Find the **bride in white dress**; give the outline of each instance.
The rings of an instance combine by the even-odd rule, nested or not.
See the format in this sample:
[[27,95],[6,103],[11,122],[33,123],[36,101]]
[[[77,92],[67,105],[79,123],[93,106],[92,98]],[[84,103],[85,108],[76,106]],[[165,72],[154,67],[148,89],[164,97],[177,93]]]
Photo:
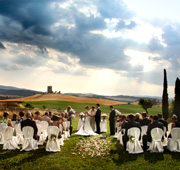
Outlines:
[[94,116],[90,114],[89,111],[89,106],[84,107],[86,108],[85,115],[86,113],[86,116],[84,122],[78,132],[74,133],[77,135],[87,136],[94,135],[99,135],[95,133],[94,132],[92,128],[90,123],[91,119],[92,116]]

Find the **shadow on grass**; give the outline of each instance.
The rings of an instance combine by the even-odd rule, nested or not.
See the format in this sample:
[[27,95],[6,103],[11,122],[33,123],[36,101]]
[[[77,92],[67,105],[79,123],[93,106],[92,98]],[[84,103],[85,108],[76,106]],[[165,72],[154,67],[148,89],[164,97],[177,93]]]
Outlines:
[[156,153],[144,152],[144,159],[150,163],[155,164],[160,161],[164,160],[164,154],[162,153]]

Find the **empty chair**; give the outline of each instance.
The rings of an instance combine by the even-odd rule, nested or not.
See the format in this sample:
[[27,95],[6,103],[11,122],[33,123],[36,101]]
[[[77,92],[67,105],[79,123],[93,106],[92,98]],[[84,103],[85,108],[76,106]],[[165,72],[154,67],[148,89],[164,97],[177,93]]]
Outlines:
[[66,131],[67,129],[67,122],[63,122],[64,130],[63,132],[64,136],[64,140],[68,140],[68,132]]
[[149,149],[148,149],[151,153],[154,152],[163,152],[164,150],[163,148],[162,137],[164,134],[163,130],[159,128],[155,128],[151,130],[151,133],[152,141],[149,146]]
[[121,130],[118,135],[117,140],[119,140],[121,145],[123,145],[123,138],[122,140],[124,133],[125,135],[125,129],[121,129]]
[[39,137],[39,139],[37,143],[39,145],[43,145],[45,140],[43,140],[42,128],[41,125],[37,124],[38,131],[37,134]]
[[70,121],[67,121],[67,130],[66,128],[67,133],[67,137],[70,137]]
[[41,121],[38,123],[41,127],[41,135],[42,141],[45,141],[47,137],[47,129],[49,125],[47,121]]
[[23,133],[21,130],[21,124],[20,123],[15,125],[15,130],[17,139],[18,145],[23,144],[24,140]]
[[163,137],[164,136],[163,146],[167,146],[167,139],[166,134],[167,136],[166,131],[166,127],[164,126],[163,125],[164,131]]
[[129,140],[126,145],[127,147],[127,149],[126,149],[129,153],[133,154],[142,153],[143,151],[143,149],[142,148],[139,140],[140,134],[141,133],[139,128],[137,128],[133,127],[135,128],[130,128],[127,133],[127,134],[129,138]]
[[29,126],[25,126],[24,128],[23,126],[22,132],[23,130],[24,140],[21,151],[25,150],[26,151],[34,150],[38,149],[37,141],[33,138],[34,133],[34,129],[33,128]]
[[48,140],[46,146],[46,151],[51,152],[59,152],[60,150],[60,140],[58,139],[59,129],[58,127],[54,126],[49,126],[47,130],[48,136]]
[[168,126],[168,130],[167,135],[168,137],[171,132],[172,127],[172,123],[169,123]]
[[19,149],[17,142],[17,140],[15,136],[13,136],[13,128],[11,127],[6,127],[3,132],[4,138],[3,150],[12,150]]
[[173,138],[169,138],[168,141],[168,145],[167,146],[168,150],[172,151],[173,152],[180,152],[180,128],[173,128],[171,131],[171,137]]

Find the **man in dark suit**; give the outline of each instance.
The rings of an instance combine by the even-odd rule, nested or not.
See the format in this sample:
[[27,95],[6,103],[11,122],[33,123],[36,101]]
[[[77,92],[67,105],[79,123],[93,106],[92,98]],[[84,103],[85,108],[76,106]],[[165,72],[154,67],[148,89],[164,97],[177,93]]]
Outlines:
[[22,131],[23,127],[30,126],[34,129],[34,133],[33,138],[36,140],[40,139],[39,138],[38,134],[37,136],[38,129],[35,121],[31,120],[32,115],[30,114],[32,113],[28,112],[27,111],[26,116],[27,119],[21,122],[21,129]]
[[[121,128],[125,129],[125,134],[123,136],[123,144],[125,151],[126,149],[126,143],[128,142],[129,138],[127,134],[128,130],[131,128],[136,127],[140,129],[140,133],[141,131],[141,127],[139,123],[134,121],[134,117],[131,113],[128,117],[128,122],[124,124],[125,125]],[[141,138],[141,134],[139,137],[139,141]]]
[[141,114],[143,119],[141,120],[140,121],[140,125],[143,126],[148,126],[151,122],[151,120],[147,118],[147,114],[148,113],[144,112]]
[[163,128],[163,124],[159,122],[158,121],[158,116],[154,115],[156,116],[153,116],[153,122],[152,123],[148,125],[147,134],[143,136],[143,148],[145,152],[147,149],[147,142],[151,142],[152,140],[151,134],[151,130],[155,128],[159,128],[163,130],[165,130]]
[[158,121],[162,123],[165,128],[166,126],[166,131],[168,131],[168,125],[166,121],[162,119],[162,114],[158,114]]
[[109,117],[110,129],[110,135],[114,135],[115,133],[115,116],[116,114],[114,109],[113,106],[110,106],[110,110],[111,110]]
[[101,117],[101,113],[100,104],[96,104],[97,111],[96,112],[95,116],[96,126],[96,130],[98,131],[96,131],[99,135],[100,133],[100,125]]

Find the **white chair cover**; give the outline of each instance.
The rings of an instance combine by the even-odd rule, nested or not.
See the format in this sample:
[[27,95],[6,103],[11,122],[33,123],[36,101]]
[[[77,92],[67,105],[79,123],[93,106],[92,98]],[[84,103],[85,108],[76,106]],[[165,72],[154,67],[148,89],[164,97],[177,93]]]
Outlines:
[[63,146],[64,144],[63,140],[64,142],[64,135],[62,134],[63,132],[63,128],[61,124],[59,124],[59,129],[61,134],[61,138],[59,139],[60,141],[60,145]]
[[100,131],[103,132],[107,132],[107,121],[105,120],[101,120],[100,125]]
[[126,145],[127,147],[127,149],[126,149],[129,153],[133,154],[142,153],[143,151],[143,150],[140,143],[139,139],[140,135],[140,129],[138,128],[133,127],[135,128],[130,128],[127,133],[127,134],[129,137],[130,138],[131,136],[135,139],[134,140],[130,140],[129,138],[129,140]]
[[121,133],[120,129],[121,131],[121,127],[116,127],[117,129],[116,134],[115,132],[114,138],[117,138],[118,141],[119,139],[118,140],[119,133]]
[[24,140],[21,151],[25,150],[26,151],[34,150],[38,149],[37,141],[33,138],[34,133],[34,129],[33,128],[29,126],[25,126],[24,128],[23,126],[22,132],[23,130]]
[[24,140],[23,133],[21,130],[21,124],[20,123],[15,125],[15,130],[18,144],[19,145],[23,144]]
[[[125,129],[121,129],[120,134],[119,132],[117,140],[119,140],[121,145],[123,145],[123,141],[122,138],[125,133]],[[122,135],[122,133],[123,133],[123,134]]]
[[17,138],[14,136],[13,135],[13,128],[11,127],[6,127],[3,132],[4,138],[3,150],[12,150],[19,149],[17,142]]
[[68,140],[68,132],[66,131],[67,127],[67,122],[63,122],[64,130],[63,132],[64,136],[64,140]]
[[14,126],[15,128],[16,122],[17,121],[12,121],[13,128]]
[[172,123],[169,123],[168,126],[168,130],[167,135],[168,137],[171,132],[172,127]]
[[37,134],[39,137],[39,141],[36,143],[39,145],[43,145],[45,140],[43,140],[42,128],[41,125],[37,124],[38,131]]
[[[55,126],[49,126],[47,130],[48,136],[48,140],[46,146],[46,151],[51,152],[59,152],[60,150],[60,140],[56,138],[58,138],[59,128]],[[51,135],[55,136],[52,138]]]
[[141,132],[141,146],[143,142],[142,141],[143,134],[144,136],[147,132],[148,126],[141,126],[142,131]]
[[151,133],[152,141],[149,146],[149,149],[148,149],[151,153],[156,152],[162,152],[164,151],[163,146],[163,144],[161,140],[163,135],[164,135],[164,133],[162,129],[158,128],[155,128],[151,130]]
[[70,121],[67,121],[67,133],[68,131],[67,136],[68,137],[70,137]]
[[165,137],[166,131],[166,127],[164,125],[163,129],[164,127],[164,132],[163,136],[164,136],[163,146],[167,146],[168,141],[166,135]]
[[39,120],[33,120],[37,123],[35,124],[40,124],[41,121]]
[[174,128],[171,130],[171,134],[172,138],[169,138],[168,141],[168,145],[167,146],[168,150],[172,151],[173,152],[180,152],[180,128]]
[[8,126],[6,124],[2,123],[0,123],[0,144],[4,144],[4,134],[3,136],[4,131]]

